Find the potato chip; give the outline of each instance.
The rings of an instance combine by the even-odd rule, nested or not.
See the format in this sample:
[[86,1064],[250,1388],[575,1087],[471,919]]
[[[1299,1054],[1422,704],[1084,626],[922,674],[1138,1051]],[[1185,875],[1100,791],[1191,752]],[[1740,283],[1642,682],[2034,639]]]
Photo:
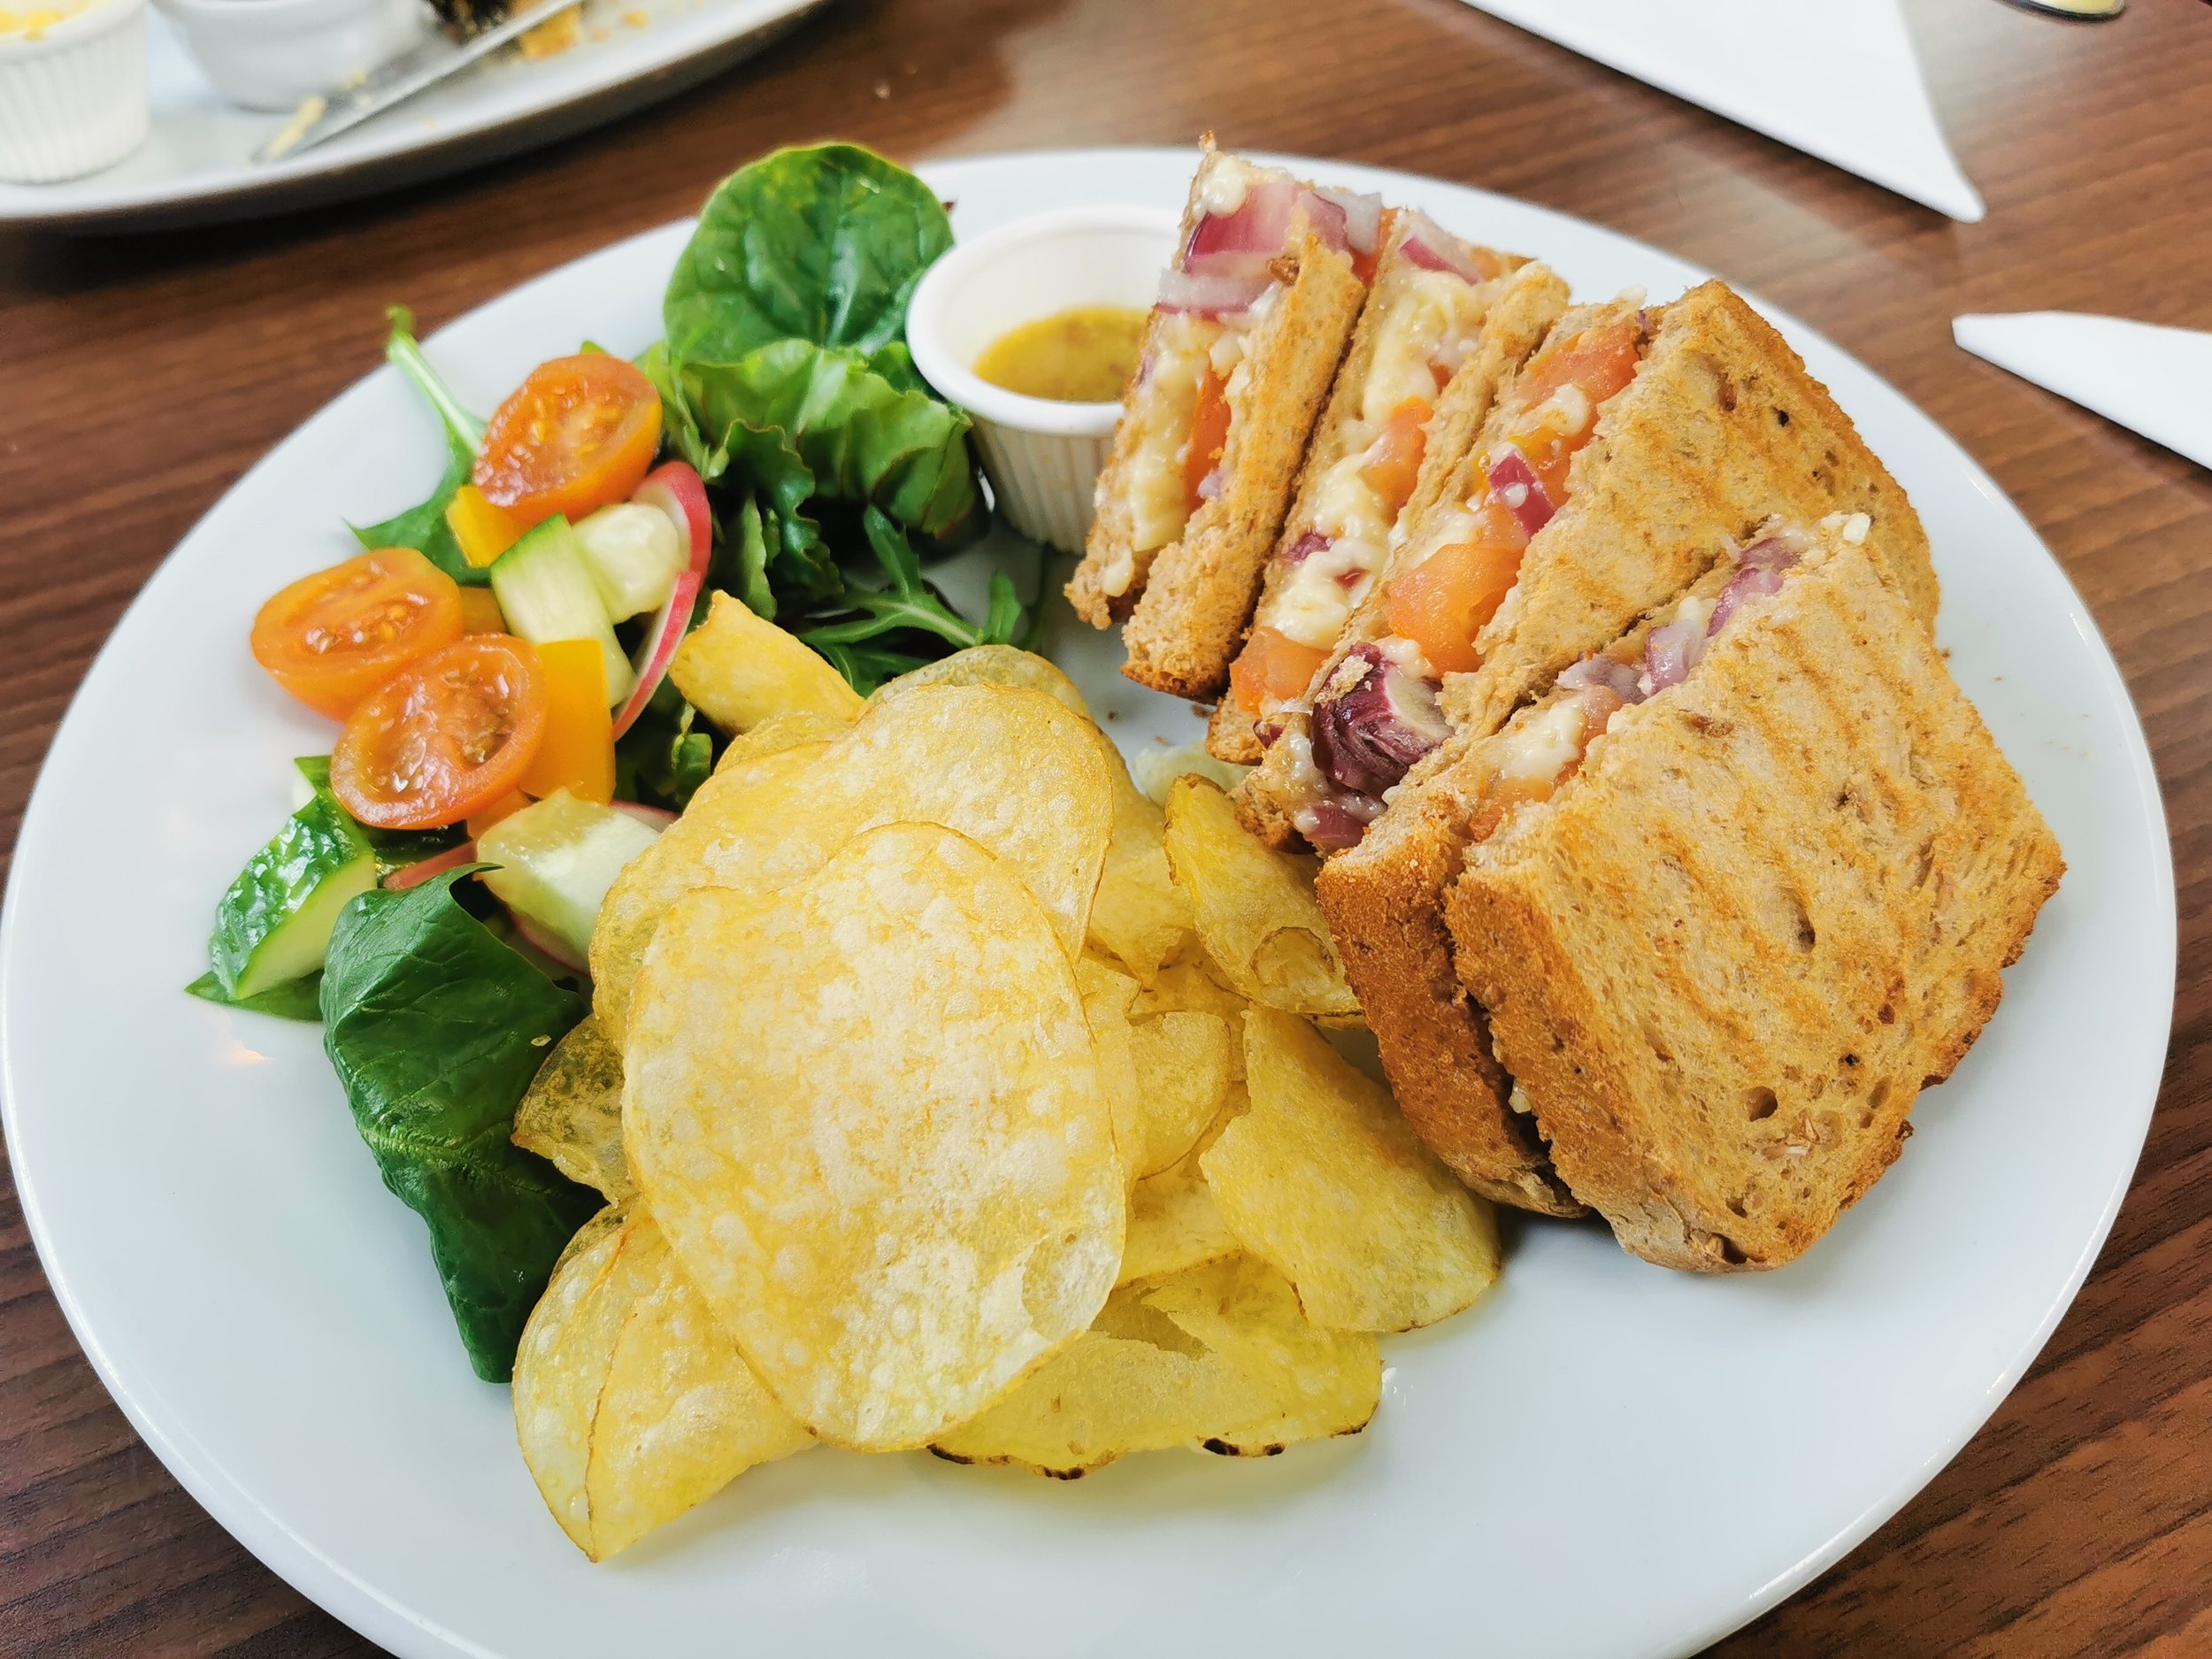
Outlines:
[[1111,826],[1111,779],[1093,728],[1041,693],[987,685],[919,687],[872,706],[848,733],[818,756],[798,749],[759,758],[706,781],[682,818],[617,879],[602,906],[591,952],[595,1010],[611,1040],[626,1041],[627,1003],[639,962],[663,914],[682,894],[703,886],[777,894],[804,880],[859,831],[897,821],[941,823],[1008,861],[1043,906],[1070,957],[1079,949]]
[[1335,1330],[1394,1332],[1430,1324],[1469,1307],[1498,1277],[1500,1254],[1494,1211],[1456,1181],[1415,1136],[1385,1089],[1355,1070],[1305,1021],[1256,1007],[1245,1017],[1249,1111],[1229,1125],[1200,1160],[1228,1227],[1247,1249],[1271,1263],[1293,1283],[1301,1306],[1315,1324]]
[[682,641],[670,664],[668,674],[687,699],[715,725],[732,733],[744,733],[779,714],[803,710],[849,721],[859,713],[863,700],[829,663],[789,633],[760,618],[733,596],[718,590],[712,594],[707,618]]
[[1292,1442],[1356,1432],[1366,1426],[1380,1401],[1380,1352],[1372,1334],[1325,1330],[1305,1319],[1289,1283],[1259,1258],[1240,1253],[1142,1287],[1141,1304],[1171,1321],[1238,1378],[1247,1398],[1242,1410],[1214,1429],[1202,1442],[1205,1449],[1229,1455],[1271,1455]]
[[1139,1181],[1133,1191],[1119,1278],[1122,1284],[1166,1276],[1234,1254],[1240,1247],[1229,1231],[1194,1154],[1166,1170]]
[[1189,896],[1173,882],[1164,847],[1164,816],[1161,810],[1138,792],[1116,756],[1113,832],[1090,918],[1090,941],[1118,957],[1139,979],[1148,983],[1191,937],[1194,925]]
[[949,684],[962,685],[989,684],[1045,692],[1088,722],[1093,718],[1087,703],[1071,679],[1047,657],[1005,644],[990,644],[964,649],[907,672],[886,683],[871,696],[872,703],[921,686]]
[[797,710],[773,716],[731,740],[715,765],[716,773],[735,768],[761,757],[806,748],[818,754],[852,726],[853,720],[810,710]]
[[603,1560],[703,1502],[746,1470],[811,1447],[813,1438],[777,1404],[709,1308],[649,1217],[641,1210],[625,1225],[650,1238],[657,1266],[651,1288],[634,1303],[611,1357],[593,1422],[586,1484],[594,1560]]
[[621,1144],[621,1055],[605,1038],[595,1018],[588,1016],[554,1047],[515,1110],[511,1138],[514,1145],[548,1159],[570,1179],[595,1187],[611,1202],[625,1199],[634,1192]]
[[1094,1056],[1110,1117],[1117,1149],[1123,1164],[1125,1181],[1133,1184],[1141,1173],[1148,1146],[1148,1118],[1137,1072],[1127,1010],[1138,988],[1134,980],[1087,954],[1076,962],[1077,982],[1094,1042]]
[[1196,1011],[1170,1011],[1130,1025],[1129,1031],[1136,1081],[1147,1123],[1144,1156],[1138,1175],[1150,1176],[1182,1160],[1223,1110],[1231,1083],[1230,1056],[1233,1044],[1230,1026],[1217,1014]]
[[513,1402],[521,1451],[558,1524],[592,1560],[603,1560],[710,1496],[746,1468],[801,1450],[811,1439],[772,1401],[685,1275],[649,1214],[634,1205],[611,1206],[580,1233],[526,1328],[514,1372]]
[[[1115,1279],[1125,1221],[1125,1180],[1072,965],[1018,866],[935,824],[891,824],[856,835],[796,887],[755,895],[706,888],[686,896],[663,919],[640,977],[626,1047],[625,1132],[634,1177],[692,1278],[780,1403],[825,1440],[866,1451],[916,1447],[979,1410],[1088,1325]],[[1041,695],[940,687],[887,700],[868,719],[941,699],[1016,699],[1070,718]]]
[[1055,1478],[1071,1479],[1132,1452],[1181,1445],[1238,1456],[1273,1455],[1293,1441],[1357,1432],[1371,1417],[1379,1398],[1381,1364],[1373,1338],[1319,1331],[1304,1321],[1286,1285],[1262,1263],[1239,1255],[1165,1279],[1118,1290],[1088,1331],[987,1410],[940,1437],[932,1448],[956,1462],[1013,1463]]
[[1225,791],[1233,791],[1255,767],[1218,760],[1207,751],[1203,740],[1195,740],[1171,749],[1151,748],[1141,750],[1133,772],[1137,787],[1147,799],[1164,806],[1175,781],[1187,775],[1195,775],[1215,783]]
[[1342,1017],[1359,1011],[1314,894],[1314,858],[1272,851],[1242,827],[1226,795],[1205,780],[1186,775],[1172,785],[1166,805],[1165,848],[1175,879],[1191,896],[1197,934],[1232,988],[1251,1000],[1293,1013]]

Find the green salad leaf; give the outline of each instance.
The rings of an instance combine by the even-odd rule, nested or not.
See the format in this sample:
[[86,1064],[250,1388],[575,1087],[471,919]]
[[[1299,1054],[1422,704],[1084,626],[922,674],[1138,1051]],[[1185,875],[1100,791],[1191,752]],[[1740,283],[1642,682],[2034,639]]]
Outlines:
[[280,1018],[314,1023],[320,1022],[319,989],[322,977],[319,972],[273,987],[264,993],[242,998],[231,995],[218,975],[211,971],[184,987],[188,994],[217,1004]]
[[371,890],[349,903],[332,938],[320,992],[326,1048],[387,1187],[426,1220],[434,1260],[472,1366],[487,1381],[507,1381],[523,1326],[564,1247],[600,1204],[599,1194],[569,1181],[549,1164],[509,1141],[514,1109],[550,1048],[587,1011],[583,997],[542,973],[461,908],[453,884],[480,866],[465,866],[401,892]]
[[762,345],[787,339],[872,353],[902,338],[908,302],[924,271],[953,243],[949,219],[941,204],[917,177],[881,157],[855,145],[834,144],[777,151],[734,173],[714,192],[672,278],[663,305],[669,356],[677,362],[734,361]]
[[489,570],[470,565],[445,518],[446,510],[461,487],[469,481],[483,434],[483,426],[465,411],[426,359],[414,336],[412,313],[396,305],[387,311],[390,324],[386,358],[420,390],[439,416],[448,442],[448,462],[435,490],[423,503],[377,525],[350,527],[364,548],[408,547],[422,552],[446,574],[463,585],[487,585]]

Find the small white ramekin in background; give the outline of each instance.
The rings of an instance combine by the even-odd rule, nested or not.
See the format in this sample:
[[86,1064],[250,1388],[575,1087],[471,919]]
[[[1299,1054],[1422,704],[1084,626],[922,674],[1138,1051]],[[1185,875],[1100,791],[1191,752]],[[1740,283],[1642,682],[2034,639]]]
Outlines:
[[430,11],[418,0],[155,0],[159,9],[178,26],[187,45],[225,100],[250,110],[291,112],[306,98],[339,88],[415,46],[433,27]]
[[1144,311],[1154,303],[1161,272],[1172,262],[1180,219],[1174,211],[1130,205],[1064,210],[1024,219],[956,245],[926,273],[909,305],[908,339],[918,369],[942,396],[971,411],[984,465],[1001,513],[1018,532],[1066,550],[1080,551],[1092,518],[1094,481],[1109,457],[1119,403],[1075,403],[1037,398],[1003,389],[979,378],[972,366],[987,346],[1018,326],[1078,306],[1115,306]]
[[86,9],[45,27],[35,35],[0,36],[0,179],[12,183],[51,183],[91,173],[120,160],[143,142],[149,126],[143,0],[96,0]]

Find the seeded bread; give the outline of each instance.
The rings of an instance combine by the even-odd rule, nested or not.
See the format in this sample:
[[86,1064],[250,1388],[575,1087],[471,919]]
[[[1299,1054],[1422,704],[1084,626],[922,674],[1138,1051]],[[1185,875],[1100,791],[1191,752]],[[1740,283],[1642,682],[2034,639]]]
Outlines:
[[[1406,283],[1424,273],[1402,251],[1408,239],[1436,234],[1417,214],[1386,213],[1373,277],[1327,404],[1308,447],[1295,495],[1264,571],[1254,611],[1260,611],[1296,569],[1281,557],[1285,549],[1314,527],[1322,488],[1330,472],[1351,451],[1362,418],[1381,330]],[[1509,366],[1477,345],[1437,395],[1423,457],[1423,478],[1431,472],[1430,458],[1444,448],[1452,429],[1478,429]],[[1260,760],[1264,749],[1255,730],[1255,716],[1225,695],[1210,721],[1206,744],[1214,757],[1249,765]],[[1481,255],[1502,268],[1499,275],[1479,285],[1476,303],[1485,317],[1508,290],[1513,273],[1530,263],[1521,257],[1482,249]],[[1249,632],[1240,630],[1239,646]]]
[[1468,855],[1446,904],[1461,982],[1486,1011],[1498,1057],[1517,1081],[1567,1187],[1605,1216],[1626,1249],[1654,1263],[1704,1272],[1776,1267],[1804,1252],[1897,1156],[1919,1089],[1947,1077],[1998,1005],[2002,980],[2064,868],[2057,845],[1932,643],[1911,586],[1831,532],[1776,595],[1747,602],[1682,685],[1618,715],[1550,803],[1523,808]]

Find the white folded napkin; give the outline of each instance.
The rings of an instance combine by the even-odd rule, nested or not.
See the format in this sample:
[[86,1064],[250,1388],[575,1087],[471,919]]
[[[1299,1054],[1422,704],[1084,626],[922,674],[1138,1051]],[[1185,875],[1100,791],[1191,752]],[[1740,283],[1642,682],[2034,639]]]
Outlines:
[[1959,316],[1953,324],[1959,347],[2210,468],[2212,464],[2212,334],[2098,315],[2050,311]]
[[1896,0],[1466,0],[1473,6],[1966,222],[1981,220],[1985,204],[1951,153],[1929,97]]

